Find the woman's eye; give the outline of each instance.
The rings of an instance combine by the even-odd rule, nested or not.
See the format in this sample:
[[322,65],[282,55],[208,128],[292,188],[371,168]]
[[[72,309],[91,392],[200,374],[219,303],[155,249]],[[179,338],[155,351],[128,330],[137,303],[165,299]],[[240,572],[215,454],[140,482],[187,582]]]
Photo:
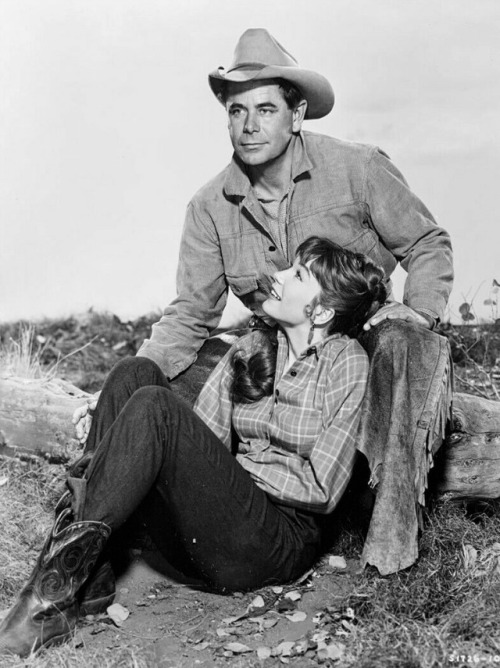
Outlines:
[[302,277],[300,271],[301,270],[296,270],[295,275],[295,277],[302,281]]

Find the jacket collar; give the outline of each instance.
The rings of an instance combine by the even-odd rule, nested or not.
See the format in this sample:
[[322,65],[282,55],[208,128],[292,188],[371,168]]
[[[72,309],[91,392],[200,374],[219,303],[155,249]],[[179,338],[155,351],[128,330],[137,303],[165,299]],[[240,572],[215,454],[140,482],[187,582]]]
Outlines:
[[[251,188],[251,184],[246,172],[244,164],[233,154],[233,156],[227,172],[225,181],[223,186],[225,195],[230,196],[235,196],[246,197]],[[292,138],[293,145],[292,174],[292,180],[295,180],[305,173],[313,169],[313,165],[307,153],[304,133],[301,132]]]

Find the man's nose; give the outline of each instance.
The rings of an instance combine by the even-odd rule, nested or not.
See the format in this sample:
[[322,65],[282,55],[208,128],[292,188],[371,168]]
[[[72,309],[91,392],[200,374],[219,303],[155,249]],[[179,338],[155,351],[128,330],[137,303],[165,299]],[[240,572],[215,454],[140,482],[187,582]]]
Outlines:
[[260,126],[258,117],[255,113],[249,112],[246,119],[244,130],[248,133],[252,133],[260,131]]

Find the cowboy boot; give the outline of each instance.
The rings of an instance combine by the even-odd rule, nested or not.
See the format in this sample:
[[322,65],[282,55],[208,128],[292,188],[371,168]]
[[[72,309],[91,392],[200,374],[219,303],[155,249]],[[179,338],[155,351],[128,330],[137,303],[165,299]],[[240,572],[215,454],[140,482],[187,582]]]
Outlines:
[[114,571],[108,558],[104,557],[98,564],[78,593],[77,597],[79,602],[81,616],[92,615],[96,615],[105,612],[109,606],[113,603],[116,592],[116,585]]
[[79,606],[76,596],[78,591],[90,574],[111,532],[111,528],[101,522],[71,522],[72,512],[67,508],[60,513],[42,550],[31,576],[14,606],[0,626],[0,655],[11,654],[25,656],[43,646],[47,646],[61,642],[68,638],[72,633],[78,620]]
[[[79,591],[77,597],[80,607],[80,616],[95,615],[105,612],[108,607],[113,603],[115,597],[116,591],[115,575],[105,549],[104,554],[99,559],[90,575]],[[72,508],[74,517],[81,517],[78,508],[75,508],[74,497],[75,486],[73,480],[73,492],[67,491],[61,496],[55,508],[55,515],[56,519],[66,508]]]

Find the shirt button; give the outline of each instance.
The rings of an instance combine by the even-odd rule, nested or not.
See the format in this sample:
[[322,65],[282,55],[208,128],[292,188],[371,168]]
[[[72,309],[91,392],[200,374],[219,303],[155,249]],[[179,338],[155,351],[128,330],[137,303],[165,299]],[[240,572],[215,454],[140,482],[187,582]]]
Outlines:
[[293,370],[290,373],[291,376],[295,377],[297,374],[297,372]]
[[269,251],[272,252],[276,251],[276,247],[274,245],[270,245],[272,246],[269,246]]

